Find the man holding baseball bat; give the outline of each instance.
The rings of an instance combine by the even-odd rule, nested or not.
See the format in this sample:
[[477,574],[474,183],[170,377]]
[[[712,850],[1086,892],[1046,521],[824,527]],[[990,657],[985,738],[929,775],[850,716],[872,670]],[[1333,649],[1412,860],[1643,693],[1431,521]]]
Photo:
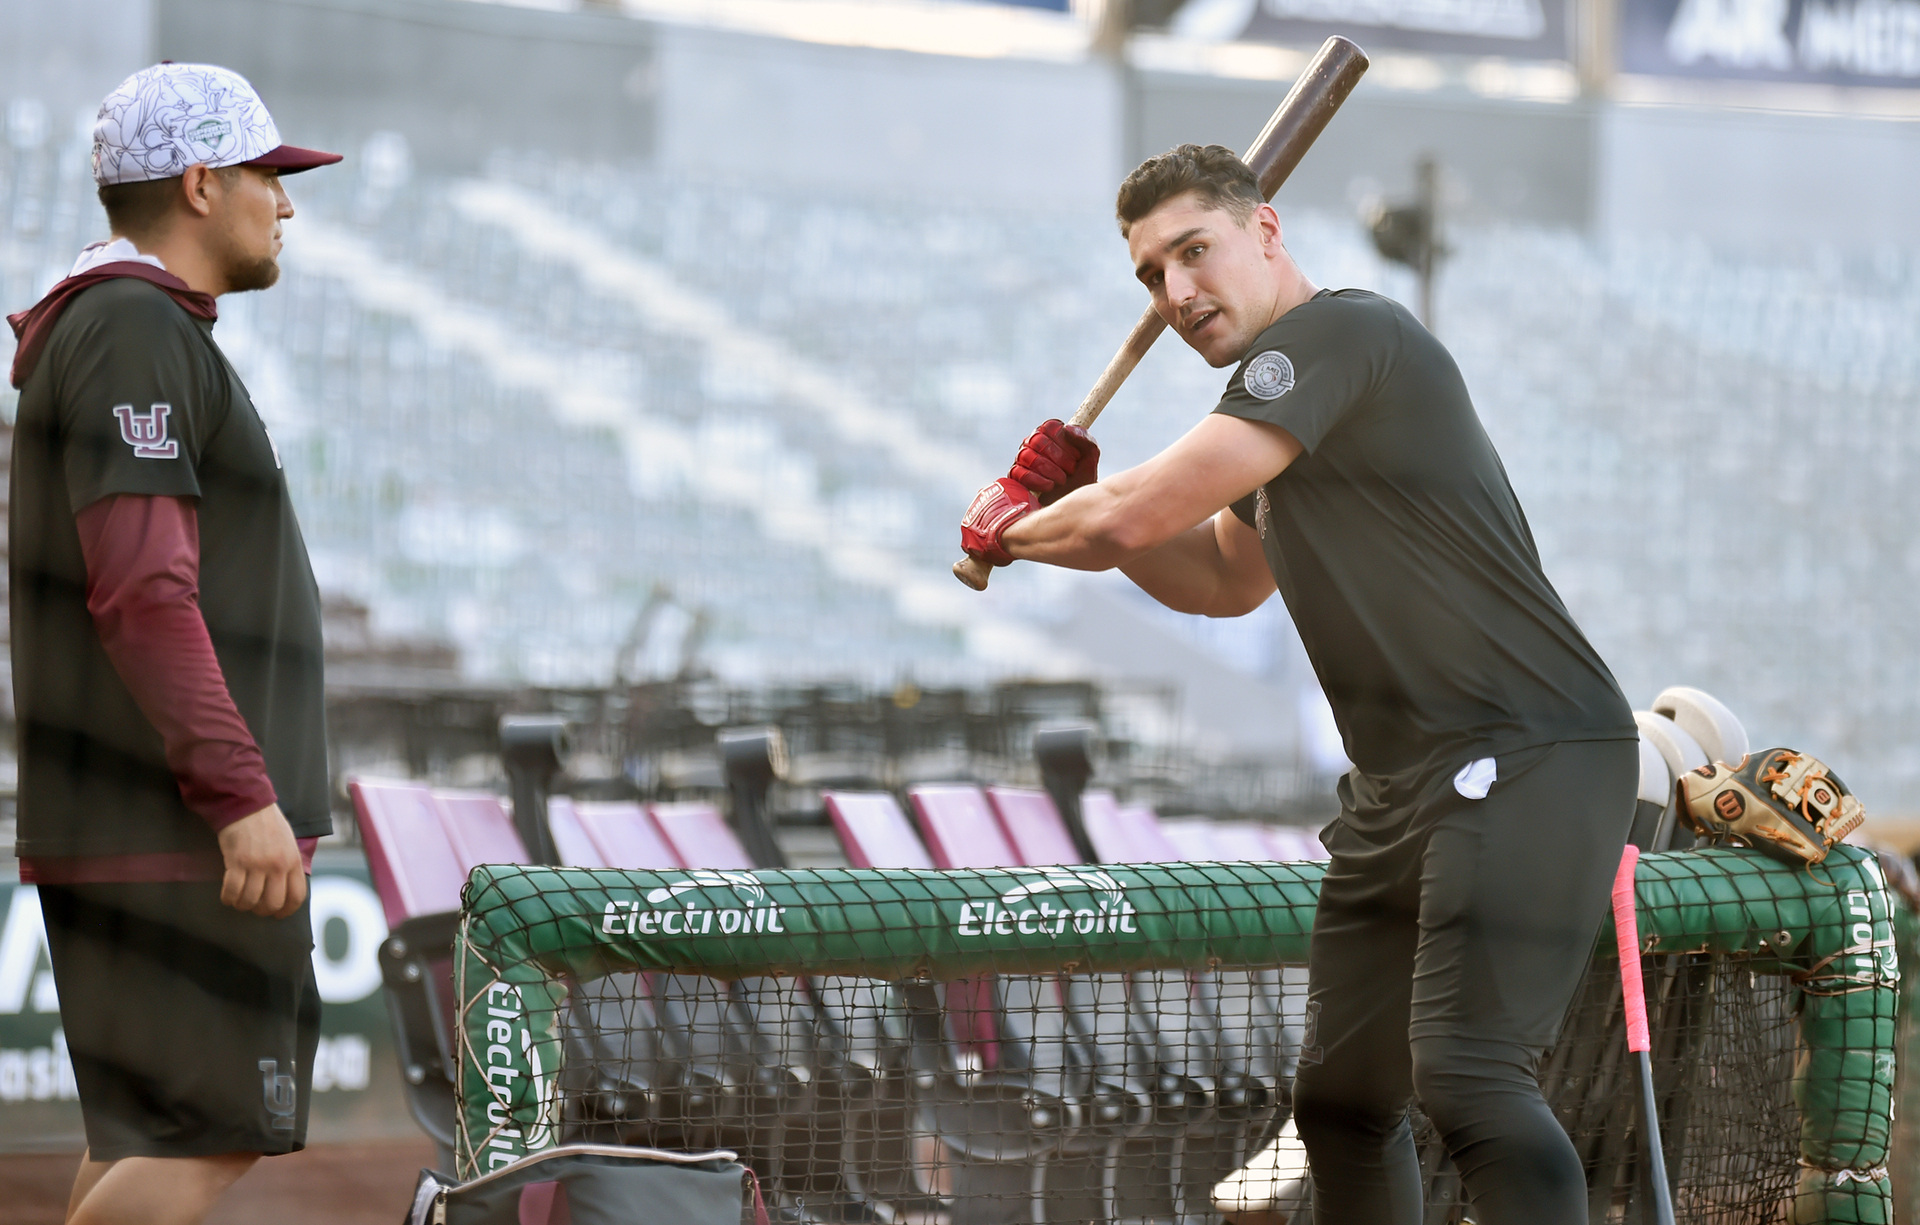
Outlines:
[[963,545],[972,558],[999,566],[1019,559],[1091,571],[1117,568],[1166,606],[1195,615],[1241,616],[1281,592],[1336,715],[1354,770],[1340,782],[1341,814],[1322,835],[1333,856],[1320,895],[1310,956],[1309,1024],[1294,1094],[1294,1118],[1310,1157],[1319,1225],[1415,1225],[1421,1218],[1421,1179],[1405,1107],[1416,1098],[1445,1140],[1482,1225],[1574,1225],[1588,1218],[1583,1167],[1536,1085],[1537,1060],[1553,1042],[1598,932],[1637,794],[1636,728],[1618,686],[1545,577],[1525,518],[1449,353],[1403,306],[1367,291],[1317,289],[1294,262],[1253,172],[1226,148],[1186,145],[1144,162],[1120,187],[1117,212],[1138,275],[1161,319],[1215,367],[1235,369],[1218,407],[1164,452],[1136,468],[1097,480],[1098,448],[1084,430],[1050,421],[1025,442],[1010,475],[982,489],[963,520]]

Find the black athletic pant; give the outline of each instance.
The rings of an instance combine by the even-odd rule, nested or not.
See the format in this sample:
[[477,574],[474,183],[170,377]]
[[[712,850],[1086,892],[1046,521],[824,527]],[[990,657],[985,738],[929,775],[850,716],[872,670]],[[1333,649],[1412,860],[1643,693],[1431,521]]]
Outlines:
[[1584,1225],[1587,1218],[1584,1172],[1571,1143],[1543,1100],[1535,1075],[1540,1056],[1554,1041],[1607,913],[1607,898],[1635,808],[1638,746],[1626,740],[1554,743],[1497,757],[1497,779],[1482,799],[1466,798],[1449,771],[1395,790],[1354,774],[1340,784],[1343,813],[1323,835],[1333,855],[1319,900],[1310,952],[1309,1025],[1295,1087],[1294,1116],[1312,1166],[1316,1225],[1419,1225],[1422,1181],[1405,1109],[1416,1098],[1447,1144],[1481,1225]]

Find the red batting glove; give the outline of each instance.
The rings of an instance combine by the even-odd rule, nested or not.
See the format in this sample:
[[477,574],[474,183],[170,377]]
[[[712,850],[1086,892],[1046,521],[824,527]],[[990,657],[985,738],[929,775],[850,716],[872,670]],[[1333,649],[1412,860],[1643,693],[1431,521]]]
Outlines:
[[1014,560],[1002,545],[1002,537],[1008,527],[1038,508],[1039,502],[1035,494],[1011,477],[1004,477],[984,486],[977,494],[962,521],[962,545],[965,552],[994,566],[1007,566]]
[[1069,492],[1097,481],[1099,447],[1084,427],[1066,424],[1057,419],[1050,419],[1039,426],[1024,442],[1010,471],[1010,477],[1039,496],[1042,505],[1049,505]]

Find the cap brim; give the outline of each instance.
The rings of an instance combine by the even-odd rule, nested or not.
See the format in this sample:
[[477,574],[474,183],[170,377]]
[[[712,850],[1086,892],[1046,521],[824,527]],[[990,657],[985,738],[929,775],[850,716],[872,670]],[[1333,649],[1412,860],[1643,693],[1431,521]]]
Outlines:
[[242,164],[277,169],[283,174],[296,173],[321,166],[337,163],[343,160],[343,155],[282,144],[262,155]]

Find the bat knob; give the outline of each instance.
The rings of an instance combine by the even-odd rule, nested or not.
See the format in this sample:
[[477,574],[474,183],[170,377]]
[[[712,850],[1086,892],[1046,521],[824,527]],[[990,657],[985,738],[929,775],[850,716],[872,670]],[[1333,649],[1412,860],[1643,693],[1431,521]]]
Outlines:
[[989,584],[992,566],[970,555],[953,564],[952,570],[955,576],[965,585],[976,591],[985,591]]

